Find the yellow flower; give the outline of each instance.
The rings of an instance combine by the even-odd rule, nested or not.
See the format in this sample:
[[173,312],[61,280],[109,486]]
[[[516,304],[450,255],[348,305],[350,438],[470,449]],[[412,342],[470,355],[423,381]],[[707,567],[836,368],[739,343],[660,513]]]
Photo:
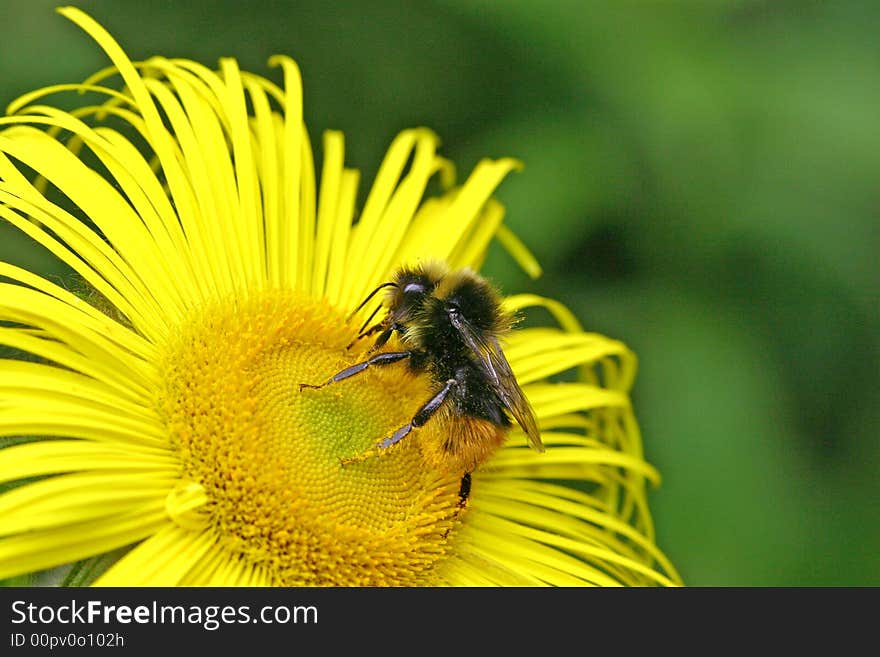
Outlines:
[[[504,351],[537,416],[547,452],[529,451],[522,430],[512,430],[504,447],[473,473],[471,496],[462,504],[459,473],[449,473],[423,458],[429,425],[379,454],[346,462],[407,421],[429,395],[429,381],[401,366],[378,368],[318,391],[299,392],[299,383],[321,381],[364,356],[367,340],[347,349],[365,315],[346,319],[362,298],[403,264],[432,259],[477,268],[494,236],[533,274],[538,266],[502,223],[503,207],[490,197],[515,160],[482,161],[461,186],[455,186],[452,166],[436,154],[437,139],[428,129],[405,130],[391,144],[362,209],[355,212],[359,173],[344,166],[342,134],[326,132],[319,177],[303,120],[300,74],[293,60],[276,57],[285,82],[282,88],[224,58],[217,73],[194,62],[156,57],[134,64],[100,25],[75,8],[61,10],[105,50],[113,65],[83,83],[42,89],[14,102],[0,122],[0,215],[70,267],[87,285],[80,295],[19,267],[0,262],[0,344],[27,356],[0,361],[0,482],[14,482],[0,497],[0,577],[15,576],[110,553],[116,560],[95,582],[108,585],[631,585],[680,583],[675,570],[655,545],[645,486],[659,477],[644,458],[628,394],[635,374],[635,357],[623,344],[582,330],[567,309],[531,294],[505,298],[509,311],[544,306],[561,326],[513,330]],[[99,101],[65,112],[45,102],[46,96],[73,89]],[[437,175],[446,191],[426,199],[426,185]]]

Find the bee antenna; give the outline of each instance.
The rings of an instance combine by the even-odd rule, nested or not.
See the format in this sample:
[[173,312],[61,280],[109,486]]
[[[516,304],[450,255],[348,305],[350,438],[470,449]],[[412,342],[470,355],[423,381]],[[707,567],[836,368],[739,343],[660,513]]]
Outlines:
[[347,319],[348,321],[363,308],[373,297],[373,296],[383,288],[392,286],[395,287],[399,287],[397,283],[391,282],[387,282],[380,285],[373,290],[350,314]]
[[358,334],[358,338],[362,337],[366,328],[378,312],[383,306],[379,305],[372,312],[367,319],[362,325],[359,330]]

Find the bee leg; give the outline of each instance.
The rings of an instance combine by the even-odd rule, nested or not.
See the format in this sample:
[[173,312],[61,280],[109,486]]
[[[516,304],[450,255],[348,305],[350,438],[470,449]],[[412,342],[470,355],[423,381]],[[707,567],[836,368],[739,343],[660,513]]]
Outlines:
[[[459,492],[459,501],[457,505],[457,509],[453,517],[457,519],[465,508],[471,492],[471,472],[466,472],[462,475]],[[445,531],[443,535],[444,539],[446,538],[454,526],[449,526]]]
[[377,332],[382,331],[374,343],[367,352],[368,354],[376,351],[385,345],[390,338],[394,331],[399,331],[403,328],[398,324],[394,324],[388,326],[380,322],[359,333],[357,337],[346,346],[346,350],[350,349],[357,341],[364,337],[370,336]]
[[378,354],[373,356],[367,360],[350,366],[342,370],[323,383],[317,385],[305,383],[298,384],[301,392],[304,388],[319,389],[331,384],[336,383],[359,373],[371,366],[379,366],[391,364],[411,356],[412,352],[408,351],[402,351],[398,352],[387,352]]
[[385,345],[390,338],[394,331],[399,331],[402,327],[398,324],[395,323],[385,328],[381,333],[367,353],[373,353]]
[[383,329],[384,325],[380,322],[368,328],[362,328],[356,337],[346,346],[346,350],[349,350],[353,346],[360,340],[366,337],[373,335]]
[[471,488],[471,472],[465,472],[461,479],[459,494],[459,502],[458,504],[459,508],[463,508],[466,504],[470,494]]
[[397,443],[410,433],[413,428],[417,428],[423,426],[438,409],[443,403],[454,386],[458,384],[455,379],[448,379],[441,390],[416,412],[411,421],[377,444],[378,449],[385,449]]

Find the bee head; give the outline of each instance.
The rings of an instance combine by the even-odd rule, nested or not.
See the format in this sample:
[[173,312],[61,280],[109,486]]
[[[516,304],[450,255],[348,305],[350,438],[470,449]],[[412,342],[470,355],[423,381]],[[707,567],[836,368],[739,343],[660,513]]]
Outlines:
[[420,267],[411,269],[405,268],[400,270],[395,278],[393,287],[389,290],[386,302],[395,320],[404,323],[412,319],[414,313],[419,312],[433,293],[437,284],[442,277],[440,273]]

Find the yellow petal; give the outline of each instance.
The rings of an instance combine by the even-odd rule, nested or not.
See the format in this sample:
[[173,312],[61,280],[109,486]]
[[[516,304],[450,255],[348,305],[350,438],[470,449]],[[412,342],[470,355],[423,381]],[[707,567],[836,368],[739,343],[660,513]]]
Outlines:
[[13,489],[0,496],[0,517],[4,518],[0,530],[0,535],[8,535],[80,523],[88,523],[164,500],[174,481],[174,474],[165,474],[125,473],[108,471],[92,473],[77,473],[53,477]]
[[282,147],[283,154],[282,175],[285,182],[283,205],[277,216],[265,218],[267,222],[275,222],[274,230],[267,230],[267,237],[274,235],[278,240],[274,243],[267,243],[268,255],[279,263],[269,270],[277,269],[280,273],[282,286],[298,290],[297,278],[300,259],[300,224],[300,203],[303,151],[302,78],[298,67],[294,61],[287,57],[274,57],[269,60],[270,65],[282,67],[284,75],[284,117]]
[[209,532],[195,532],[184,530],[175,526],[166,526],[133,549],[118,561],[95,582],[95,586],[176,586],[186,574],[212,546],[217,539]]
[[40,330],[37,334],[29,330],[0,327],[0,344],[32,354],[95,379],[113,389],[114,393],[123,398],[142,403],[150,397],[142,381],[131,378],[128,373],[113,365],[118,362],[116,358],[112,358],[107,362],[90,358],[75,351],[69,346],[47,337],[52,334]]
[[331,250],[340,246],[333,242],[336,224],[339,219],[338,211],[344,166],[344,135],[336,131],[326,131],[324,135],[324,157],[319,196],[313,277],[312,294],[318,298],[324,296]]
[[164,481],[179,474],[179,463],[176,457],[166,450],[123,447],[83,440],[59,440],[52,440],[26,443],[3,448],[0,452],[0,482],[14,481],[20,479],[66,472],[108,470],[119,472],[134,472],[147,479],[154,478]]
[[162,502],[107,516],[97,521],[73,525],[67,525],[0,538],[0,578],[42,570],[104,553],[135,542],[153,534],[169,523],[164,509]]

